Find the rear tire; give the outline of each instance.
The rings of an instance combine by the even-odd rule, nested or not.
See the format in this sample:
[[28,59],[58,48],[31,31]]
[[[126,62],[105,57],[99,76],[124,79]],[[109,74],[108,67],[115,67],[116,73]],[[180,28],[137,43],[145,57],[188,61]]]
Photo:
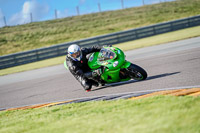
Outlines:
[[145,80],[147,77],[147,73],[144,69],[137,65],[133,64],[132,64],[126,69],[128,69],[128,73],[131,78],[137,80]]

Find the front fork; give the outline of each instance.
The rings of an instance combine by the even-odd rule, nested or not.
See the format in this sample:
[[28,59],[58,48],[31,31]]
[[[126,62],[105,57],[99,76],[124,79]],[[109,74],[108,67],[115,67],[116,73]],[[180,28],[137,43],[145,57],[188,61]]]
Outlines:
[[131,64],[131,62],[127,61],[125,61],[125,62],[121,68],[120,71],[120,77],[121,79],[125,79],[129,77],[128,69]]

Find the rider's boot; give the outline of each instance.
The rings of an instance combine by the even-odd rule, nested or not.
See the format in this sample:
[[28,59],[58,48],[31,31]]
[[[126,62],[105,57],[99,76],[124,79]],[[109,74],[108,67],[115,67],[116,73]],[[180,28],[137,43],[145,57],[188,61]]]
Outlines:
[[98,87],[99,85],[99,83],[98,82],[94,80],[90,80],[93,86]]
[[78,79],[78,80],[81,84],[85,90],[86,92],[90,91],[92,87],[92,83],[88,81],[89,80],[80,76],[76,78]]
[[105,86],[105,83],[101,83],[101,86]]

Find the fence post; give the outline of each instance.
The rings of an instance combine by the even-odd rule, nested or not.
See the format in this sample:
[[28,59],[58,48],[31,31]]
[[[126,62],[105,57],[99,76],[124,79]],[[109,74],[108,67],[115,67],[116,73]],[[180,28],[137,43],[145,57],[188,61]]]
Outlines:
[[175,30],[173,28],[173,22],[170,22],[171,30],[171,31]]
[[153,31],[155,36],[157,34],[156,31],[155,26],[153,26]]
[[78,17],[80,14],[78,5],[76,8],[77,12]]
[[59,46],[56,46],[57,56],[59,56]]
[[13,59],[16,65],[18,63],[15,55],[14,54]]
[[121,5],[123,10],[124,8],[124,4],[123,0],[121,0]]
[[55,19],[57,19],[57,10],[55,8]]
[[5,15],[4,18],[4,25],[7,26],[6,19]]
[[191,21],[190,20],[191,18],[186,19],[188,20],[188,27],[192,27]]
[[99,2],[98,5],[99,12],[101,12],[101,6]]
[[138,34],[136,29],[135,32],[136,39],[139,39]]
[[39,61],[39,57],[38,50],[36,50],[36,53],[37,61]]
[[30,13],[30,22],[32,23],[33,22],[32,13]]
[[142,0],[143,4],[144,7],[145,3],[144,0]]

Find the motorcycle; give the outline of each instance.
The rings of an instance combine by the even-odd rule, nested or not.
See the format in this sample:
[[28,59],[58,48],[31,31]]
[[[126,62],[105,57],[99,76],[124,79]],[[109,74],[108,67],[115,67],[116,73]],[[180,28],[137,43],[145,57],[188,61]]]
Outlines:
[[[133,79],[138,81],[143,80],[145,80],[147,77],[147,72],[142,68],[141,67],[126,60],[125,61],[125,56],[124,52],[120,49],[116,47],[104,47],[99,51],[101,52],[95,52],[89,55],[88,58],[88,65],[91,69],[91,71],[93,71],[99,69],[103,72],[102,73],[100,77],[95,81],[97,81],[102,84],[106,84],[119,82],[126,81]],[[66,68],[67,68],[66,63],[64,63]]]
[[104,47],[98,52],[92,53],[89,57],[88,61],[88,65],[91,69],[93,71],[100,68],[102,71],[99,82],[100,81],[106,83],[112,83],[126,81],[133,79],[136,80],[145,80],[147,77],[147,73],[144,69],[137,65],[125,60],[125,56],[124,52],[120,49],[116,47]]

